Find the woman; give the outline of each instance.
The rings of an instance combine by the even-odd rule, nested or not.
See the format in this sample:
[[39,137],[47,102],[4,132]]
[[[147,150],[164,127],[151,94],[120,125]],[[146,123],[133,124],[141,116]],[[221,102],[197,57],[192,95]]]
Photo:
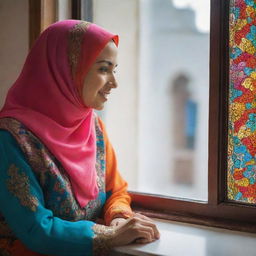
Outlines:
[[[62,255],[107,255],[111,248],[135,242],[147,243],[159,238],[159,232],[150,219],[139,214],[134,214],[130,207],[130,197],[126,191],[127,185],[117,170],[115,154],[109,141],[103,124],[93,111],[102,109],[112,89],[117,87],[114,73],[117,65],[117,54],[118,36],[112,34],[94,24],[81,21],[69,20],[55,23],[42,33],[29,54],[19,77],[8,93],[5,104],[0,114],[0,156],[1,160],[0,171],[0,255]],[[100,218],[104,218],[104,225],[95,223]]]

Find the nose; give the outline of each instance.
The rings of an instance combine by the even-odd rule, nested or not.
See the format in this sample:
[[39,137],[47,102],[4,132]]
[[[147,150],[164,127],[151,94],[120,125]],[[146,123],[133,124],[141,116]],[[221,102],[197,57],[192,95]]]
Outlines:
[[118,83],[117,85],[116,80],[115,82],[109,81],[108,84],[111,88],[117,88],[118,87]]
[[118,86],[118,84],[114,75],[114,73],[111,78],[108,82],[108,83],[111,87],[112,88],[117,88]]

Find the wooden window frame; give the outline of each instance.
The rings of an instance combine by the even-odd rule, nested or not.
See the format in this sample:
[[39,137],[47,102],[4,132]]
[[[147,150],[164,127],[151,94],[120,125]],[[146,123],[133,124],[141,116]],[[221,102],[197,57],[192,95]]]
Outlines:
[[232,202],[227,199],[227,157],[228,135],[228,103],[229,81],[229,9],[230,1],[226,0],[211,0],[210,57],[210,71],[209,116],[209,137],[208,186],[208,202],[194,200],[166,197],[146,194],[135,192],[131,192],[132,200],[134,209],[147,215],[147,216],[204,225],[250,232],[256,232],[256,209],[255,205],[244,204],[237,202]]
[[57,0],[29,0],[29,48],[31,48],[34,42],[38,37],[42,31],[48,27],[51,24],[57,21]]
[[85,20],[91,22],[92,22],[93,16],[93,0],[87,0],[83,1],[79,0],[72,0],[72,17],[73,19],[77,19],[80,20],[82,16],[84,21]]
[[[224,228],[250,232],[256,232],[256,207],[252,205],[228,201],[226,188],[227,178],[226,174],[227,166],[228,113],[229,64],[229,0],[211,0],[211,17],[210,40],[210,69],[209,134],[208,191],[208,201],[191,200],[136,192],[131,192],[133,209],[143,213],[148,216],[153,217],[184,222]],[[92,21],[92,0],[72,0],[72,19],[79,19],[86,14]],[[35,7],[35,14],[30,9],[30,19],[33,19],[33,24],[30,20],[30,39],[32,40],[39,29],[42,30],[42,18],[38,26],[38,13],[41,14],[42,12],[39,2],[46,2],[49,0],[30,0],[30,5]],[[82,4],[85,8],[90,8],[87,12],[83,11]],[[54,7],[50,11],[54,13]]]
[[82,4],[81,0],[72,0],[71,5],[72,11],[71,9],[72,15],[72,19],[76,19],[80,20],[82,15],[82,7],[81,9]]

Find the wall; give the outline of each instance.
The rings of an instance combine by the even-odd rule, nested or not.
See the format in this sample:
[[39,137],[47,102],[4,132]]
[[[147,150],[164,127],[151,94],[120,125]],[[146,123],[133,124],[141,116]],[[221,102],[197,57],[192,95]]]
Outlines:
[[28,50],[28,40],[29,34],[28,23],[29,19],[28,12],[28,0],[0,0],[0,22],[1,26],[0,41],[0,101],[0,107],[2,107],[8,88],[14,83],[18,76],[24,63]]

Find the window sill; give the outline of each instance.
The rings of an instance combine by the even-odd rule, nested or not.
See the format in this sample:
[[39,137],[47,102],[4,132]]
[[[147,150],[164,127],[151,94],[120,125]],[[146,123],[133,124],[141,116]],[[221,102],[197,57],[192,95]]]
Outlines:
[[182,223],[171,221],[167,221],[156,219],[156,223],[161,233],[161,238],[153,243],[144,245],[130,245],[116,248],[111,255],[135,255],[139,256],[154,255],[183,256],[189,255],[192,256],[210,256],[214,255],[223,256],[231,255],[236,256],[244,255],[249,256],[255,256],[256,246],[256,234],[229,230]]

